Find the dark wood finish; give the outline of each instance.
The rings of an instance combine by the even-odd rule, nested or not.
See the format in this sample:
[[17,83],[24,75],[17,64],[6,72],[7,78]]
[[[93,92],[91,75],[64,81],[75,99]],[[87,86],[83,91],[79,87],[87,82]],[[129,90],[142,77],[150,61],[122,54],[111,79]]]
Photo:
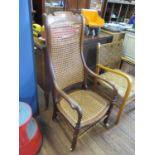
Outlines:
[[103,4],[102,5],[102,12],[101,14],[103,18],[104,18],[106,22],[111,22],[111,16],[114,12],[116,15],[116,21],[119,22],[124,22],[125,17],[126,18],[130,19],[135,12],[135,4],[131,2],[127,1],[129,2],[125,1],[113,1],[115,0],[111,1],[105,0]]
[[45,10],[44,6],[45,7],[44,3],[45,5],[45,0],[33,0],[33,8],[36,12],[34,16],[34,21],[39,24],[42,25],[43,25],[42,13],[43,14]]
[[83,1],[79,0],[66,0],[66,10],[71,11],[75,11],[79,10],[83,8],[89,8],[90,4],[90,0],[81,0]]
[[103,4],[102,2],[101,15],[104,19],[105,17],[105,16],[107,8],[108,0],[104,0]]
[[[70,129],[64,120],[58,118],[56,121],[52,121],[51,117],[53,109],[53,106],[50,105],[49,109],[46,112],[44,109],[44,98],[42,88],[41,90],[38,86],[38,92],[40,107],[40,116],[41,120],[40,127],[44,135],[43,144],[40,151],[38,155],[134,155],[135,153],[135,111],[129,112],[125,112],[124,116],[119,124],[114,126],[113,127],[108,129],[104,128],[101,124],[96,124],[95,128],[91,128],[87,133],[78,138],[77,148],[74,152],[70,153],[68,150],[68,146],[70,145],[71,136],[72,132],[71,127]],[[117,108],[114,108],[111,115],[110,120],[111,124],[115,120],[115,116],[117,112]]]
[[[78,136],[80,129],[82,129],[85,127],[93,126],[94,125],[100,120],[104,118],[105,120],[105,116],[109,118],[110,113],[113,106],[114,101],[117,94],[116,88],[111,83],[104,79],[100,76],[96,74],[88,68],[84,59],[83,50],[83,36],[84,24],[82,16],[74,16],[74,17],[64,13],[63,12],[64,16],[52,16],[54,17],[49,16],[47,17],[47,21],[45,22],[47,42],[47,47],[48,49],[45,55],[46,61],[45,63],[48,69],[49,76],[47,77],[46,75],[46,80],[50,78],[51,78],[52,83],[49,87],[53,87],[52,96],[53,94],[54,101],[53,99],[55,105],[57,105],[60,98],[60,97],[66,100],[68,102],[66,102],[72,109],[76,111],[78,117],[75,126],[71,124],[67,118],[66,117],[67,122],[71,125],[74,130],[73,137],[71,144],[71,149],[69,150],[73,151],[75,149]],[[55,58],[53,57],[52,56],[52,52],[50,49],[51,45],[49,44],[50,42],[49,38],[54,36],[50,36],[50,35],[51,25],[61,21],[70,21],[75,24],[76,23],[78,23],[80,25],[79,30],[81,30],[79,37],[80,41],[79,50],[79,56],[81,56],[80,59],[81,57],[82,68],[85,73],[83,74],[86,76],[83,80],[83,84],[85,84],[86,81],[85,80],[87,76],[88,75],[94,78],[94,79],[98,79],[103,81],[107,83],[111,88],[112,86],[112,97],[109,103],[110,105],[107,112],[100,118],[99,117],[97,121],[92,119],[91,119],[89,124],[83,125],[82,127],[81,122],[81,121],[83,114],[80,106],[73,100],[69,96],[64,90],[65,89],[60,87],[55,75],[54,68],[52,61]],[[63,113],[62,115],[60,109],[59,112],[63,117]],[[47,86],[47,82],[45,82],[46,88]],[[56,20],[52,20],[49,18],[52,18]],[[46,106],[47,108],[48,104],[48,102]],[[91,38],[87,38],[88,40]],[[68,85],[64,86],[67,87],[67,86]],[[50,24],[49,22],[50,20]]]
[[[50,79],[48,72],[49,74],[48,67],[46,59],[47,55],[46,47],[44,46],[39,46],[36,44],[34,45],[37,47],[35,52],[36,60],[37,78],[37,82],[39,86],[43,89],[45,93],[44,92],[46,103],[46,107],[48,107],[49,103],[49,93],[50,93],[52,89],[51,85],[52,85],[51,77]],[[103,44],[111,42],[113,37],[111,37],[113,36],[103,32],[101,33],[100,33],[98,37],[89,37],[85,36],[84,39],[83,50],[84,48],[84,56],[86,63],[91,70],[95,71],[96,63],[96,51],[97,43],[99,43]]]
[[81,0],[83,1],[79,0],[78,5],[78,9],[87,8],[89,8],[90,4],[90,0]]
[[78,8],[78,0],[66,0],[67,2],[66,1],[67,5],[67,10],[79,9]]

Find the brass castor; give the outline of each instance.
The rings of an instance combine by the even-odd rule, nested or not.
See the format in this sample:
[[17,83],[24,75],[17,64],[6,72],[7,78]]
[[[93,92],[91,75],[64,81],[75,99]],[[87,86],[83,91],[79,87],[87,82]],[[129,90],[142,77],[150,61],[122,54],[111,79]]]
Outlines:
[[110,127],[109,123],[105,123],[107,124],[104,124],[105,128],[109,128]]
[[68,150],[71,152],[74,150],[71,148]]

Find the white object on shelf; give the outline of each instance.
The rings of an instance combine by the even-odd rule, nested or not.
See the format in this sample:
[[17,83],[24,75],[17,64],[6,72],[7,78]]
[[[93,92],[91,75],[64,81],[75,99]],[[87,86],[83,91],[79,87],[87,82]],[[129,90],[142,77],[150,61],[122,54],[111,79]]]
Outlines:
[[135,59],[135,33],[126,31],[123,45],[123,53],[124,55],[129,57],[133,59]]

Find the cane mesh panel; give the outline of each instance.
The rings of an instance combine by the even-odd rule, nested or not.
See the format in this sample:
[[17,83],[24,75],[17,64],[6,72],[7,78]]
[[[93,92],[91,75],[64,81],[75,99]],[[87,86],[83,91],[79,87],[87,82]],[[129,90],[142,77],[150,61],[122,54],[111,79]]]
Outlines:
[[117,42],[119,43],[112,43],[102,44],[97,52],[97,63],[112,68],[119,68],[120,62],[121,62],[122,48],[122,42]]
[[[123,77],[119,75],[117,75],[113,73],[109,72],[106,72],[100,75],[102,77],[114,85],[117,90],[118,93],[117,100],[116,104],[119,105],[124,97],[125,93],[127,89],[127,84],[128,86],[127,80]],[[129,75],[132,81],[132,88],[128,98],[128,100],[135,98],[135,78],[131,75],[128,74],[128,77]],[[108,94],[112,94],[112,92],[113,90],[104,82],[100,80],[97,81],[101,84],[101,85],[103,88],[103,92],[107,92]],[[121,70],[115,69],[116,71],[120,71],[121,73]],[[127,104],[130,102],[125,103]]]
[[[61,23],[61,20],[60,20],[49,25],[48,38],[48,45],[51,55],[52,62],[56,79],[59,86],[62,89],[76,83],[82,82],[84,78],[84,70],[80,53],[80,48],[81,44],[80,39],[82,27],[82,24],[68,19],[67,21],[63,20]],[[64,18],[60,16],[59,16],[59,18]]]
[[[96,93],[92,91],[84,90],[78,90],[68,94],[71,98],[77,102],[81,108],[83,113],[83,116],[81,122],[81,126],[85,126],[86,125],[94,122],[98,120],[104,116],[107,111],[109,106],[109,102],[105,99]],[[77,122],[78,118],[77,112],[70,107],[66,100],[62,99],[58,105],[58,108],[63,114],[70,122],[73,126],[75,126]]]

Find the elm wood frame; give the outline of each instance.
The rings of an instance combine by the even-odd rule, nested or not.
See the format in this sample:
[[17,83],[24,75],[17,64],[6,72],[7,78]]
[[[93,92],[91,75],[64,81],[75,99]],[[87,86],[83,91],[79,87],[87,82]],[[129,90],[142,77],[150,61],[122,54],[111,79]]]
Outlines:
[[[37,81],[39,86],[44,90],[45,106],[46,106],[45,109],[48,109],[49,101],[49,95],[51,92],[53,87],[51,87],[52,82],[50,76],[49,78],[49,74],[47,62],[47,49],[44,42],[43,46],[42,44],[41,46],[37,41],[34,41],[35,45],[35,54],[36,58],[37,76]],[[88,67],[94,70],[95,72],[96,64],[96,47],[98,42],[102,43],[100,44],[110,43],[112,40],[112,35],[110,35],[105,33],[101,36],[93,38],[87,37],[85,35],[84,40],[83,46],[85,61]]]
[[[116,122],[114,123],[118,124],[122,115],[124,109],[128,99],[129,95],[131,91],[132,85],[132,81],[130,77],[131,76],[127,76],[129,75],[123,72],[117,71],[108,67],[105,66],[101,64],[97,64],[96,67],[96,74],[100,75],[99,74],[101,70],[102,70],[114,73],[114,74],[119,75],[126,79],[127,83],[127,88],[123,98],[122,102],[120,106],[119,111],[117,115]],[[129,58],[125,57],[121,57],[120,68],[121,68],[123,61],[133,65],[135,64],[135,62]],[[99,51],[101,45],[99,42],[97,45],[97,50]],[[130,101],[134,101],[134,99],[133,99]],[[97,84],[97,82],[95,81],[96,83],[94,84]]]
[[[35,42],[34,40],[35,46],[36,63],[37,71],[37,81],[40,87],[44,90],[45,108],[46,109],[48,109],[49,103],[49,94],[54,92],[52,92],[53,87],[51,87],[52,81],[50,77],[49,76],[49,71],[47,63],[47,49],[45,43],[46,43],[46,39],[45,41],[42,46],[37,40]],[[83,45],[85,61],[88,67],[89,67],[95,71],[96,65],[96,47],[98,42],[100,42],[102,44],[109,43],[111,42],[113,37],[110,35],[105,33],[97,37],[92,38],[90,37],[86,37],[85,35]],[[46,15],[44,12],[43,17],[43,21],[45,21]]]
[[[107,124],[114,102],[117,95],[117,91],[115,87],[109,82],[104,79],[89,69],[86,64],[84,59],[83,50],[83,38],[84,22],[83,17],[79,15],[81,19],[82,28],[80,35],[80,53],[83,65],[84,71],[84,81],[82,82],[85,90],[86,88],[87,90],[87,75],[89,75],[96,79],[98,79],[102,80],[112,87],[113,91],[111,101],[110,99],[110,103],[109,108],[104,116],[100,119],[98,119],[95,123],[92,119],[92,123],[88,124],[90,125],[81,126],[81,120],[83,115],[82,112],[81,107],[73,100],[69,97],[65,91],[60,88],[57,82],[55,75],[52,61],[50,53],[52,52],[48,50],[47,51],[47,59],[49,70],[50,77],[51,77],[53,82],[54,88],[52,92],[53,94],[54,110],[53,119],[56,118],[58,110],[57,105],[60,98],[60,97],[65,99],[72,109],[76,111],[78,116],[78,118],[77,122],[75,126],[71,125],[72,126],[74,130],[73,137],[70,150],[72,151],[74,150],[76,146],[77,140],[79,133],[82,128],[95,125],[97,122],[104,118],[104,124]],[[46,32],[48,35],[48,27],[45,21]],[[70,20],[70,15],[67,16],[67,20]],[[61,112],[61,115],[65,117]],[[66,119],[68,121],[69,125],[71,123]],[[48,37],[45,39],[48,40]],[[48,43],[46,42],[47,43],[47,47],[48,47]]]

